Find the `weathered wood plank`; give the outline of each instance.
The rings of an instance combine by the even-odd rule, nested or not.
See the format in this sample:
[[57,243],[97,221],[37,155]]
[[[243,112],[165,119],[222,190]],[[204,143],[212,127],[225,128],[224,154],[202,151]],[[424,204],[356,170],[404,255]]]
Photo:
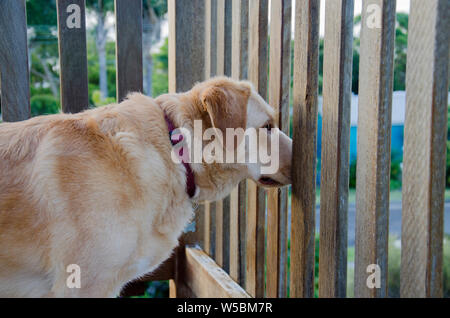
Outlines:
[[402,227],[401,297],[443,297],[443,287],[442,264],[443,258],[443,222],[445,178],[446,142],[449,64],[450,12],[450,2],[446,0],[436,0],[422,1],[412,0],[410,13],[406,89],[407,89],[404,152]]
[[[187,91],[197,82],[204,80],[205,76],[205,0],[193,0],[189,1],[177,0],[168,0],[169,30],[169,90],[171,93]],[[171,285],[171,296],[190,296],[193,292],[185,287],[185,267],[186,259],[184,238],[180,238],[180,245],[176,250],[175,273],[175,278]],[[190,240],[187,236],[185,240]]]
[[232,33],[232,0],[217,0],[217,67],[216,71],[218,76],[231,76],[231,67]]
[[[245,247],[244,249],[245,231],[246,185],[245,179],[232,191],[230,198],[230,277],[243,286],[245,282],[245,274],[244,270],[245,260]],[[235,79],[246,79],[248,75],[248,1],[246,0],[232,0],[232,7],[232,72],[231,76]]]
[[353,24],[353,0],[336,0],[334,1],[326,1],[325,16],[323,106],[322,151],[321,164],[320,233],[319,272],[319,297],[346,297],[347,245],[347,225],[348,203],[350,115],[351,99]]
[[[223,260],[222,267],[228,274],[230,269],[230,243],[229,245],[230,239],[230,205],[231,197],[229,196],[222,200],[222,207],[223,207],[222,211],[223,215],[222,224],[222,250]],[[217,219],[216,222],[217,225]]]
[[224,255],[223,249],[224,245],[223,240],[223,224],[224,220],[223,211],[223,200],[222,200],[215,202],[215,260],[218,265],[222,267],[223,267],[223,253]]
[[[216,71],[218,76],[231,76],[232,26],[232,0],[217,0],[217,67]],[[229,272],[229,244],[228,244],[230,236],[230,195],[221,202],[217,202],[216,207],[216,258],[216,262],[223,267],[225,271]]]
[[250,296],[235,282],[231,279],[227,273],[212,260],[209,256],[199,249],[193,248],[186,248],[185,271],[184,282],[195,295],[197,298],[249,298]]
[[11,122],[25,120],[31,117],[30,104],[29,69],[28,64],[27,33],[26,11],[25,0],[18,0],[14,1],[0,1],[0,84],[1,94],[1,110],[2,120],[6,122]]
[[[257,186],[255,182],[248,180],[247,187],[247,195],[248,201],[246,227],[246,274],[245,287],[247,292],[254,297],[264,297],[264,291],[265,237],[265,190]],[[268,0],[249,0],[249,36],[248,71],[249,79],[253,84],[263,98],[267,99],[268,39]]]
[[[387,297],[389,204],[391,119],[392,109],[393,74],[396,0],[365,0],[363,4],[360,57],[359,93],[358,128],[358,150],[356,196],[356,229],[355,252],[355,296],[364,298],[371,297]],[[371,288],[367,287],[368,267],[372,264],[377,264],[380,268],[380,288]],[[381,28],[373,25],[373,18],[379,18],[381,22]],[[369,10],[375,5],[380,11]]]
[[[287,133],[289,132],[289,100],[290,78],[290,54],[292,1],[288,0],[271,1],[270,52],[269,104],[275,108],[277,113],[277,119],[280,129]],[[286,188],[280,189],[269,190],[267,202],[268,210],[267,235],[267,280],[266,291],[267,297],[285,297],[287,292],[287,198],[288,194]]]
[[290,297],[314,297],[315,238],[316,184],[316,170],[318,103],[319,38],[320,0],[297,0],[295,10],[295,37],[294,60],[293,107],[293,151],[292,174],[293,178],[292,191],[291,234],[290,282]]
[[117,96],[117,100],[121,101],[126,97],[128,93],[137,91],[142,93],[143,89],[142,32],[143,27],[142,20],[142,0],[115,0],[116,26],[116,32],[117,36],[116,45],[116,63],[117,71],[116,76]]
[[216,259],[216,231],[216,225],[215,227],[216,221],[216,203],[214,202],[210,202],[210,226],[211,230],[210,237],[210,249],[208,254],[214,259]]
[[68,113],[76,113],[89,108],[88,86],[86,36],[85,0],[57,0],[58,31],[59,43],[60,69],[60,99],[63,112]]
[[[205,5],[205,51],[206,49],[205,58],[205,79],[215,76],[217,67],[217,0],[206,0]],[[204,251],[213,258],[213,247],[215,240],[213,239],[215,227],[213,221],[214,206],[210,202],[206,202],[205,205],[204,226],[205,224]]]
[[205,48],[206,52],[205,57],[205,79],[215,76],[217,67],[217,0],[205,0]]

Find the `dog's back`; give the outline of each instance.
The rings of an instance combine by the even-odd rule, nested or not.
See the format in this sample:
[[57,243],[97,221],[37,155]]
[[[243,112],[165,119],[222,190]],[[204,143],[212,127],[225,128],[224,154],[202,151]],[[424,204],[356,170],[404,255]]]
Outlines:
[[[169,188],[184,197],[183,171],[170,160],[171,146],[162,110],[150,99],[141,95],[133,95],[130,99],[120,104],[90,110],[80,114],[63,114],[37,117],[20,123],[4,123],[0,125],[0,296],[8,297],[77,296],[82,292],[84,296],[114,296],[125,282],[147,272],[168,256],[177,242],[177,236],[190,216],[187,204],[169,208],[170,200],[181,200],[176,196],[166,197]],[[83,290],[66,288],[66,266],[77,263],[83,271]],[[172,214],[187,211],[184,219],[168,222],[173,219]]]

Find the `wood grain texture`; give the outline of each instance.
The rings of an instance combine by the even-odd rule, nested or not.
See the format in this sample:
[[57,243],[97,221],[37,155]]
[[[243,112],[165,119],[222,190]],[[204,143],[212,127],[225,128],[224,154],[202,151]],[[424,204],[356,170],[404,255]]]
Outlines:
[[142,92],[143,90],[142,33],[143,28],[142,19],[142,0],[115,0],[116,26],[116,32],[117,36],[116,45],[116,59],[117,73],[116,77],[117,99],[120,103],[130,92]]
[[[205,5],[205,79],[215,76],[217,69],[217,0],[206,0]],[[205,208],[204,223],[205,227],[204,234],[205,234],[204,241],[204,251],[213,258],[214,256],[214,243],[215,229],[213,217],[215,206],[210,202],[205,202]]]
[[232,43],[232,0],[217,0],[217,67],[216,71],[218,76],[231,76],[231,67],[232,63],[231,59]]
[[[230,277],[241,285],[245,284],[245,224],[246,202],[246,181],[244,180],[233,190],[230,196]],[[235,79],[246,79],[248,75],[248,23],[249,9],[247,0],[232,0],[232,64],[231,76]]]
[[186,252],[184,280],[185,285],[199,298],[249,298],[250,296],[237,283],[233,281],[227,273],[212,260],[209,256],[199,249],[193,248],[186,248]]
[[409,27],[408,53],[406,87],[407,92],[406,107],[403,183],[402,226],[401,289],[400,293],[401,297],[443,297],[442,263],[443,259],[443,222],[445,178],[446,143],[449,61],[450,15],[450,2],[445,0],[436,0],[422,1],[412,0]]
[[224,255],[223,249],[224,245],[223,238],[223,224],[224,220],[223,209],[223,201],[221,200],[216,202],[215,203],[215,260],[218,265],[222,267],[223,267],[223,253]]
[[314,297],[315,238],[316,184],[316,170],[318,103],[319,38],[320,0],[297,0],[295,10],[295,28],[294,67],[293,100],[293,148],[292,175],[293,179],[292,190],[290,279],[290,297]]
[[[193,0],[189,1],[177,0],[169,0],[168,5],[169,27],[169,90],[171,93],[187,91],[197,82],[204,80],[205,76],[205,0]],[[175,278],[171,284],[170,294],[177,297],[190,296],[196,294],[186,286],[185,270],[186,258],[185,243],[191,243],[189,236],[181,236],[179,245],[176,249],[175,268]],[[194,233],[195,238],[199,238],[199,233]],[[199,216],[197,213],[197,220]]]
[[348,203],[349,158],[350,120],[352,68],[353,18],[353,0],[336,0],[334,1],[326,1],[325,12],[324,65],[323,86],[323,114],[321,168],[320,227],[319,276],[319,297],[346,297],[347,255],[347,225]]
[[[76,113],[89,108],[87,58],[86,37],[85,4],[85,0],[57,0],[58,29],[60,65],[60,95],[62,111],[66,113]],[[76,16],[79,11],[80,27],[73,27],[72,23],[72,16]],[[79,10],[72,8],[71,5],[77,5]]]
[[[288,0],[271,1],[270,52],[269,104],[276,109],[277,117],[277,121],[281,130],[288,134],[289,130],[289,99],[290,77],[290,54],[292,1]],[[268,197],[267,201],[268,209],[267,234],[267,272],[266,295],[271,298],[280,297],[285,297],[287,293],[287,200],[287,188],[268,190]]]
[[[232,0],[217,0],[217,66],[216,71],[218,76],[231,76],[232,54]],[[216,250],[215,259],[218,264],[223,267],[226,272],[229,272],[229,258],[230,246],[229,242],[230,234],[230,195],[221,202],[216,202],[216,218],[215,222],[216,226]]]
[[[363,298],[374,297],[387,297],[388,251],[389,227],[389,203],[391,126],[393,79],[394,47],[395,27],[396,19],[395,15],[396,1],[388,0],[364,0],[363,5],[360,56],[358,128],[358,153],[356,185],[356,228],[355,251],[355,296]],[[366,272],[370,264],[376,264],[380,266],[381,273],[380,288],[369,288],[366,281],[371,272]],[[373,11],[369,10],[372,5],[376,5],[380,8],[381,28],[373,27],[369,19],[373,19]]]
[[217,69],[217,0],[205,0],[205,51],[206,49],[205,58],[205,79],[215,76]]
[[216,259],[216,203],[214,202],[210,202],[210,226],[211,230],[210,237],[210,246],[209,255],[214,259]]
[[[222,252],[223,260],[222,267],[228,274],[230,269],[230,243],[229,245],[230,239],[230,209],[231,197],[229,196],[222,200],[222,207],[223,207],[222,211],[223,215],[222,224]],[[216,222],[217,225],[217,219]]]
[[25,0],[17,0],[15,1],[0,1],[0,78],[1,100],[1,110],[2,120],[6,122],[14,122],[28,119],[31,115],[30,106],[30,95],[27,42],[27,29]]
[[211,235],[210,237],[211,231],[211,206],[210,202],[206,202],[204,205],[204,228],[203,249],[210,257],[211,255],[211,251],[210,253],[211,247]]
[[[248,202],[247,209],[246,232],[246,269],[245,290],[253,297],[264,298],[265,235],[265,190],[259,187],[252,180],[248,180],[247,185],[247,198]],[[249,0],[249,36],[248,71],[249,79],[253,84],[263,98],[267,99],[268,39],[268,0]]]

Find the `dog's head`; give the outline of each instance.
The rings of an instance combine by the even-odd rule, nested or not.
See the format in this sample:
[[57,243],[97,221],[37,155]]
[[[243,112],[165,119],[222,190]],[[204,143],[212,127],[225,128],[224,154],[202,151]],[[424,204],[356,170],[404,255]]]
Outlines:
[[[250,82],[238,81],[223,77],[219,77],[198,84],[191,90],[190,94],[199,116],[194,121],[193,133],[198,145],[202,144],[201,165],[194,160],[193,166],[196,173],[196,182],[203,192],[202,199],[213,200],[226,196],[237,183],[246,178],[250,178],[263,187],[281,187],[291,183],[291,172],[292,140],[284,133],[278,129],[278,118],[275,111],[257,92]],[[198,151],[198,147],[193,146],[190,151]],[[191,159],[196,157],[191,154]],[[201,154],[197,154],[198,160]]]

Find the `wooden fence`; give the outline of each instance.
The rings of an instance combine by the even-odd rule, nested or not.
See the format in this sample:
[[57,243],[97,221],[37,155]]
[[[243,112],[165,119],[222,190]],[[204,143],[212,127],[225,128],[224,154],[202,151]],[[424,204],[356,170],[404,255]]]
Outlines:
[[[194,83],[215,75],[224,75],[251,80],[259,92],[277,111],[280,128],[289,133],[291,93],[293,97],[293,177],[291,211],[288,215],[288,189],[264,191],[251,181],[242,182],[227,199],[200,207],[195,220],[196,230],[183,235],[175,254],[156,271],[127,289],[126,294],[140,293],[144,280],[170,280],[171,297],[287,297],[314,297],[315,264],[316,158],[318,109],[319,33],[320,0],[271,0],[270,9],[268,0],[169,0],[169,91],[187,91]],[[412,0],[409,27],[402,214],[401,297],[443,297],[443,214],[444,206],[449,60],[450,0]],[[357,182],[356,196],[355,297],[387,297],[388,261],[390,149],[396,0],[363,0],[360,55]],[[320,210],[319,297],[345,297],[347,290],[347,240],[350,116],[354,0],[327,0],[325,7],[325,28],[323,74],[323,114]],[[0,60],[2,117],[5,122],[30,118],[30,96],[28,66],[25,0],[0,0]],[[57,0],[62,110],[69,112],[81,111],[88,106],[85,11],[85,0]],[[117,99],[122,100],[128,91],[142,91],[142,0],[116,0],[117,62]],[[379,288],[369,288],[367,283],[372,263],[380,266]],[[81,18],[79,27],[69,27],[66,21],[75,10],[72,4],[79,8]],[[294,55],[291,63],[291,38],[294,38]],[[291,69],[294,75],[291,91]]]

